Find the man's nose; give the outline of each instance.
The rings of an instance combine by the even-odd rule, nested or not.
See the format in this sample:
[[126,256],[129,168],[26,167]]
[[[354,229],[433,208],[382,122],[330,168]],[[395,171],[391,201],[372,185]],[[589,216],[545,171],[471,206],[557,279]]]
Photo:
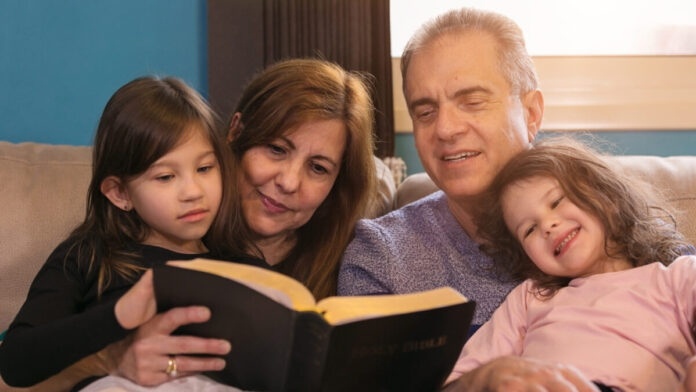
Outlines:
[[436,126],[436,132],[439,139],[444,140],[451,140],[458,134],[464,132],[466,129],[466,125],[464,116],[465,114],[460,112],[455,105],[442,105],[439,109]]

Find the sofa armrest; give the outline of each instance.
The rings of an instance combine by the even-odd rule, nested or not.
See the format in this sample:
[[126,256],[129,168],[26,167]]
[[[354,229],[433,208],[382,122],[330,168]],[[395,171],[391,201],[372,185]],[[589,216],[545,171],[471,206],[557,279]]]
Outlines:
[[417,173],[408,176],[399,186],[396,193],[395,206],[397,209],[439,190],[439,189],[425,172]]

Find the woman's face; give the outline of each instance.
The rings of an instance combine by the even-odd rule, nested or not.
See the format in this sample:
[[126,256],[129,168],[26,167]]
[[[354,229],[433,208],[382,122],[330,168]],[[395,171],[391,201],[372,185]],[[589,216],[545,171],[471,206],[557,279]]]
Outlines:
[[334,119],[330,120],[311,120],[287,131],[280,137],[267,144],[252,147],[243,154],[241,162],[242,174],[239,187],[241,193],[243,213],[247,223],[255,235],[262,241],[283,241],[293,237],[295,230],[307,223],[314,213],[330,192],[340,170],[342,157],[345,149],[347,132],[342,121]]

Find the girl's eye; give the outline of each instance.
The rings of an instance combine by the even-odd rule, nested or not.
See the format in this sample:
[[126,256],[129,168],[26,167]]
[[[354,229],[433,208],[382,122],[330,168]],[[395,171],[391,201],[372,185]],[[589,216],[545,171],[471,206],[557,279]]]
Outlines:
[[213,169],[213,165],[206,165],[199,167],[197,171],[200,173],[206,173],[212,170]]
[[557,207],[564,198],[564,196],[562,196],[553,201],[551,205],[551,209],[553,209]]
[[525,239],[535,231],[536,225],[533,225],[526,229],[523,235],[523,239]]
[[174,176],[170,174],[166,174],[168,175],[162,175],[155,177],[156,180],[160,182],[166,182],[174,178]]

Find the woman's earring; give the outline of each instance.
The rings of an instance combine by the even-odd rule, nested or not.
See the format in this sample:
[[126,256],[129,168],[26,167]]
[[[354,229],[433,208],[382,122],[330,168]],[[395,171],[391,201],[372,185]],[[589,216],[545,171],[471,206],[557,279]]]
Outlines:
[[129,212],[130,210],[130,205],[126,203],[125,205],[124,203],[123,209],[124,211]]

